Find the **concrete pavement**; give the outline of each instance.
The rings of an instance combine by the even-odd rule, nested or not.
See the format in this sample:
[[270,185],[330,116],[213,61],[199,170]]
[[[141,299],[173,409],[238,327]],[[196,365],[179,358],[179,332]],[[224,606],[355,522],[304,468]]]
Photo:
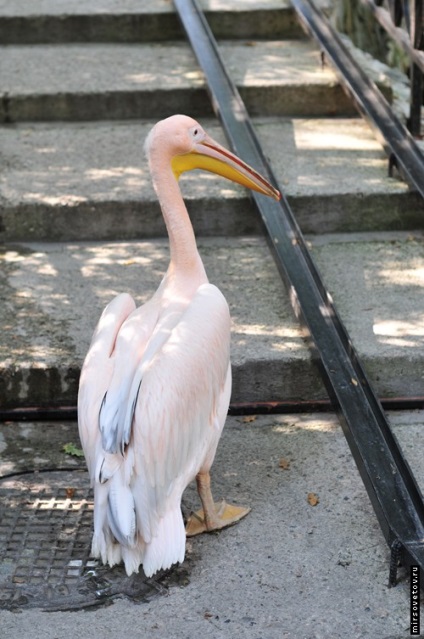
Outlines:
[[[37,609],[16,612],[0,611],[0,625],[4,639],[14,639],[30,636],[36,639],[69,639],[73,637],[157,637],[161,639],[191,639],[199,635],[215,639],[239,637],[243,639],[337,639],[348,636],[354,639],[392,639],[409,636],[409,581],[400,568],[398,586],[387,588],[389,553],[337,420],[331,414],[229,417],[213,469],[213,488],[215,496],[251,506],[253,511],[241,523],[216,535],[205,535],[188,541],[184,583],[171,585],[167,593],[140,604],[116,598],[112,605],[89,611],[45,613]],[[78,442],[75,424],[11,424],[0,426],[1,446],[0,469],[2,473],[34,466],[81,463],[64,457],[61,447],[64,442]],[[409,413],[392,413],[389,418],[422,487],[424,478],[419,451],[423,444],[423,411]],[[184,504],[186,508],[196,507],[198,500],[193,486],[185,493]],[[316,495],[319,503],[314,506],[308,502],[308,492]]]

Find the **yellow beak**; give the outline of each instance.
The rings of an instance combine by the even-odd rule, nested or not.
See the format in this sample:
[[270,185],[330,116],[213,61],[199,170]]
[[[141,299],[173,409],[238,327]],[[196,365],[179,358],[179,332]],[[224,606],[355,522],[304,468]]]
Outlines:
[[201,142],[195,144],[192,151],[186,154],[175,156],[172,160],[172,166],[174,173],[178,179],[183,172],[195,169],[202,169],[219,175],[265,195],[269,196],[277,200],[281,200],[281,195],[279,191],[272,186],[269,182],[250,166],[206,135]]

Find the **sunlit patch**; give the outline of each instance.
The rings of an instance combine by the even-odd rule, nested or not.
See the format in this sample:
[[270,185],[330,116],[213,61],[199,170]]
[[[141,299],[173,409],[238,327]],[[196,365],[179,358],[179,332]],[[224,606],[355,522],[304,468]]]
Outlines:
[[46,263],[42,264],[38,267],[37,272],[41,275],[43,275],[53,277],[57,277],[59,274],[58,270],[50,263],[46,262]]
[[40,154],[55,154],[57,151],[56,147],[52,146],[50,147],[41,147],[37,148],[36,152]]
[[294,119],[293,126],[296,148],[300,150],[338,150],[361,151],[381,151],[383,158],[383,151],[381,146],[373,136],[371,130],[365,126],[361,120],[357,123],[354,119],[348,123],[345,129],[341,129],[339,122],[328,122],[321,120],[312,119],[308,120],[300,120]]
[[285,434],[289,434],[301,430],[320,432],[332,432],[339,426],[337,418],[334,414],[327,413],[318,416],[314,415],[291,415],[288,417],[274,417],[277,423],[272,427],[273,432]]
[[322,67],[319,52],[303,42],[299,43],[292,41],[261,42],[262,55],[260,57],[248,55],[240,59],[237,68],[233,67],[231,56],[231,52],[222,47],[224,58],[228,58],[227,63],[237,76],[242,76],[244,85],[252,85],[271,86],[288,84],[292,85],[317,84],[332,82],[336,84],[337,80],[333,70],[329,66]]
[[380,270],[379,276],[391,284],[395,284],[403,286],[408,286],[412,285],[424,287],[424,268],[422,265],[422,261],[420,258],[419,260],[411,258],[409,261],[410,268],[399,268],[399,264],[394,263],[391,268],[389,264],[388,267]]
[[142,269],[151,268],[157,260],[163,261],[163,272],[166,267],[165,262],[168,258],[168,250],[159,248],[154,243],[148,242],[143,242],[139,253],[134,252],[134,246],[128,244],[95,246],[88,248],[83,258],[79,255],[75,255],[75,259],[79,259],[81,263],[81,273],[84,278],[90,278],[98,276],[104,266],[140,267]]
[[128,177],[133,176],[138,179],[147,173],[140,168],[134,167],[122,167],[113,167],[106,169],[99,169],[101,168],[91,169],[86,171],[86,176],[90,179],[95,181],[118,177]]
[[136,74],[129,74],[125,75],[124,79],[128,82],[141,85],[142,86],[148,83],[154,82],[156,76],[154,74],[148,73],[140,73]]
[[0,258],[2,260],[5,262],[12,263],[16,263],[24,261],[26,258],[26,256],[19,253],[15,251],[6,251]]
[[80,203],[87,201],[87,197],[64,193],[58,196],[50,196],[42,193],[34,192],[28,192],[24,197],[25,200],[35,201],[53,206],[61,205],[62,206],[79,204]]
[[414,322],[406,320],[384,320],[376,321],[373,326],[373,331],[376,336],[380,337],[382,342],[392,346],[407,347],[413,348],[424,343],[424,315],[418,320]]
[[204,77],[202,72],[200,71],[190,71],[185,73],[184,72],[184,77],[192,81],[193,81],[199,85],[203,85],[204,83]]
[[244,343],[247,344],[250,338],[268,338],[267,341],[272,347],[274,351],[300,350],[305,348],[303,340],[301,339],[300,330],[297,325],[292,328],[285,326],[278,325],[274,326],[254,324],[240,324],[233,321],[233,341],[239,345]]

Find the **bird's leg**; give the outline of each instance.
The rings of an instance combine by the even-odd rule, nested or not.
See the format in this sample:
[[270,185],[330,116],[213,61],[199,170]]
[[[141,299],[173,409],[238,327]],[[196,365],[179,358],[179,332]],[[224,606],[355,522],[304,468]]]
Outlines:
[[187,523],[186,532],[186,536],[193,536],[201,533],[214,531],[234,524],[250,512],[250,508],[241,507],[228,504],[224,501],[220,503],[214,503],[210,486],[210,476],[209,472],[202,472],[197,475],[196,479],[198,492],[204,509],[192,514]]

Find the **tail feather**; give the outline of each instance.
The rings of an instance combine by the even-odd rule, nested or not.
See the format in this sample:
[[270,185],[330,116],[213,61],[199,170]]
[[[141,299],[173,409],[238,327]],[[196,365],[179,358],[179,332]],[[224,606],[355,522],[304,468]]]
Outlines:
[[110,487],[108,497],[108,522],[112,532],[117,541],[124,546],[133,547],[136,541],[136,522],[134,498],[130,487],[126,485],[115,474],[110,483]]
[[122,562],[122,557],[121,546],[113,539],[109,530],[104,531],[104,530],[97,531],[95,530],[92,541],[91,553],[93,557],[100,558],[104,564],[109,564],[111,567]]
[[150,531],[150,539],[144,539],[143,530],[140,513],[136,512],[141,506],[135,500],[130,486],[126,485],[121,476],[125,471],[117,472],[105,484],[95,483],[94,532],[92,546],[93,557],[100,557],[104,563],[112,566],[123,561],[128,575],[138,571],[141,564],[147,577],[162,569],[168,569],[174,564],[184,562],[186,537],[183,519],[179,502],[174,506],[168,509],[163,517],[157,517]]
[[168,511],[160,521],[157,533],[146,546],[143,562],[143,568],[147,577],[149,577],[159,570],[169,568],[175,563],[181,563],[184,561],[186,536],[181,510],[178,506]]
[[119,563],[122,558],[120,545],[114,539],[110,528],[108,524],[108,510],[109,482],[103,484],[95,483],[94,514],[94,531],[91,552],[94,557],[101,558],[103,563],[112,566]]
[[145,545],[143,541],[139,539],[137,546],[130,548],[122,546],[121,548],[122,554],[122,558],[124,562],[126,572],[128,576],[139,571],[140,564],[144,563],[143,562],[143,558],[145,550]]

